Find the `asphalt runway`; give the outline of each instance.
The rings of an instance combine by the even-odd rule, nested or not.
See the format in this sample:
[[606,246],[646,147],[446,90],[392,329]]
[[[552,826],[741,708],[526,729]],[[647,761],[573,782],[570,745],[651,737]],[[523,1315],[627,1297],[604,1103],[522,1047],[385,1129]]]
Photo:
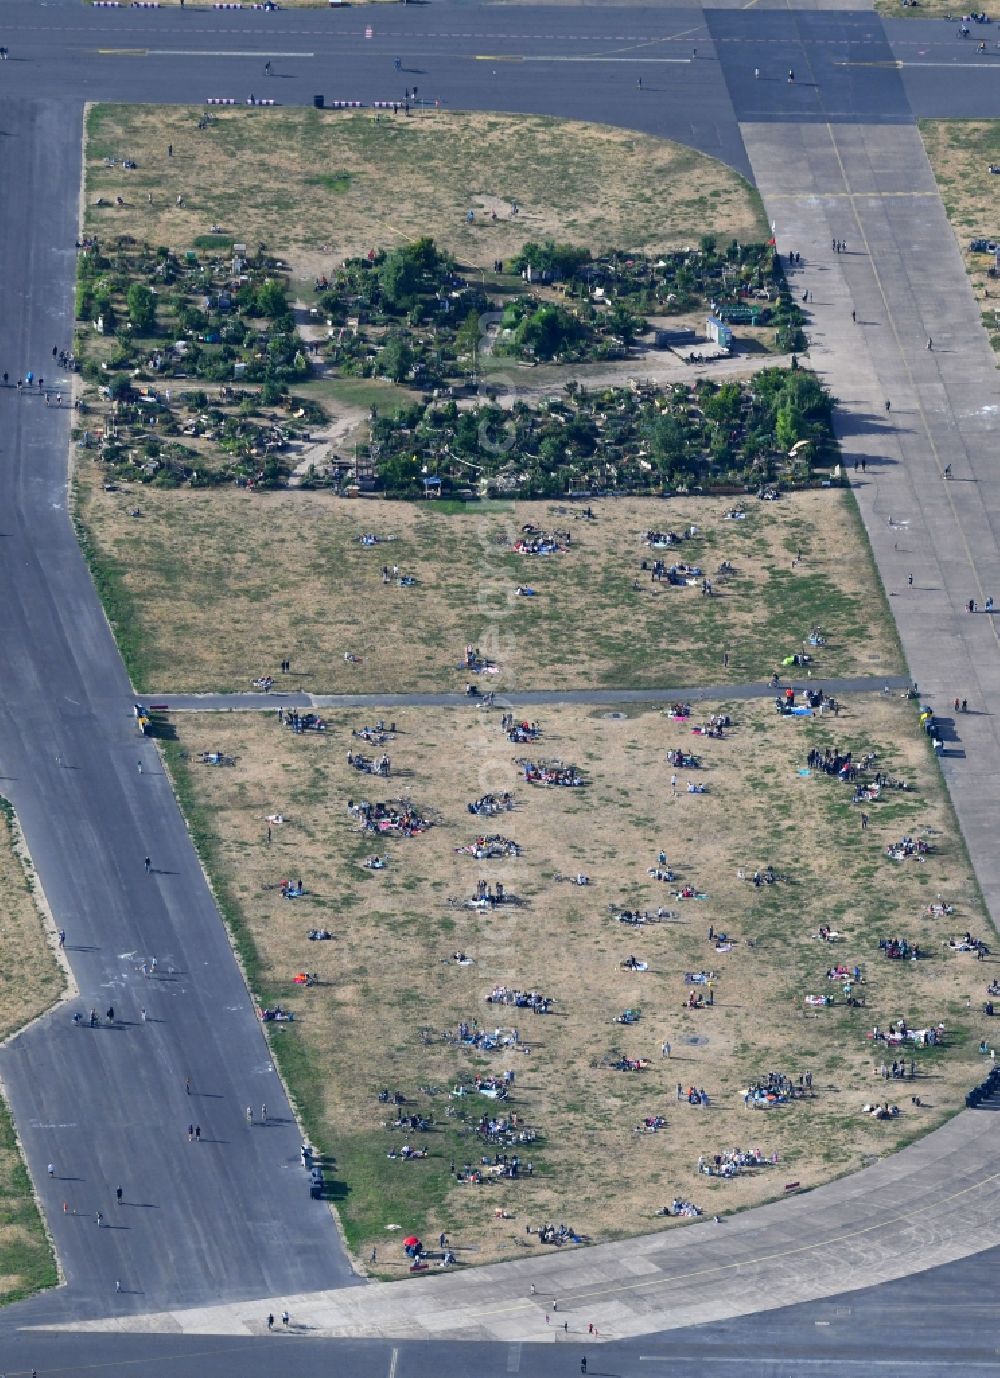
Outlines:
[[[5,1373],[106,1371],[154,1358],[164,1374],[274,1372],[273,1343],[295,1346],[281,1371],[410,1374],[579,1372],[580,1344],[572,1338],[550,1346],[392,1346],[280,1336],[245,1342],[157,1336],[33,1335],[17,1327],[81,1314],[136,1311],[329,1287],[351,1279],[329,1212],[307,1199],[293,1123],[221,923],[167,784],[130,720],[131,690],[67,520],[65,463],[71,413],[0,387],[0,625],[5,687],[0,712],[0,787],[16,806],[50,903],[68,933],[67,950],[81,993],[0,1052],[2,1074],[70,1286],[0,1315],[0,1363]],[[882,24],[869,13],[675,8],[433,4],[328,13],[92,10],[69,0],[3,0],[0,36],[12,55],[0,71],[0,371],[50,373],[51,346],[70,342],[82,101],[203,102],[208,95],[271,95],[287,105],[326,99],[396,99],[407,85],[445,106],[556,114],[598,120],[678,139],[749,172],[738,122],[905,122],[921,115],[994,115],[1000,53],[981,55],[941,20]],[[846,1299],[592,1351],[590,1373],[941,1374],[1000,1372],[992,1295],[997,1258],[993,1251]],[[114,1004],[115,1027],[76,1028],[70,1012]],[[267,1100],[272,1124],[248,1128],[242,1108]],[[203,1142],[187,1143],[187,1122],[202,1124]],[[141,962],[157,955],[156,974],[142,976]],[[263,62],[271,58],[277,75],[264,85]]]
[[[307,105],[318,92],[328,100],[400,100],[415,83],[421,99],[451,107],[551,114],[603,121],[682,141],[750,173],[737,122],[906,121],[922,117],[990,117],[996,108],[1000,61],[991,26],[975,26],[971,39],[957,40],[957,26],[940,20],[882,21],[866,11],[706,9],[687,7],[428,4],[338,11],[220,12],[192,5],[155,11],[42,5],[39,0],[5,0],[3,32],[12,56],[2,75],[10,95],[200,104],[211,96],[270,97],[283,104]],[[980,35],[994,45],[984,56],[975,51]],[[262,67],[270,59],[275,75],[266,80]]]
[[497,1378],[514,1373],[530,1378],[567,1378],[580,1372],[580,1358],[587,1356],[587,1372],[595,1378],[837,1378],[987,1378],[1000,1373],[1000,1327],[995,1302],[995,1279],[1000,1250],[993,1250],[963,1261],[882,1286],[736,1321],[672,1332],[622,1344],[593,1344],[582,1334],[556,1335],[548,1344],[395,1344],[377,1341],[317,1340],[297,1331],[248,1339],[214,1336],[48,1334],[25,1331],[5,1333],[0,1315],[0,1345],[7,1378],[32,1372],[64,1378],[96,1373],[109,1378],[146,1366],[161,1378],[187,1378],[206,1372],[214,1378],[274,1378],[275,1372],[293,1378],[391,1378]]
[[[328,1209],[308,1197],[297,1131],[250,1000],[159,759],[139,736],[130,710],[131,688],[75,540],[67,509],[66,464],[72,410],[45,404],[43,389],[13,386],[32,367],[54,394],[66,381],[52,372],[51,348],[71,342],[81,115],[78,104],[0,99],[0,180],[9,193],[0,199],[0,368],[12,376],[0,393],[0,634],[5,666],[0,722],[0,787],[16,808],[49,903],[67,934],[66,951],[81,992],[0,1051],[0,1071],[76,1304],[143,1309],[158,1295],[165,1303],[348,1281],[351,1273]],[[243,1109],[268,1104],[269,1125],[248,1129]],[[73,1026],[71,1012],[102,1015],[98,1030]],[[202,1124],[201,1144],[186,1141],[189,1121]],[[158,969],[144,978],[140,964],[154,954]],[[121,1184],[125,1203],[116,1209],[114,1191]]]

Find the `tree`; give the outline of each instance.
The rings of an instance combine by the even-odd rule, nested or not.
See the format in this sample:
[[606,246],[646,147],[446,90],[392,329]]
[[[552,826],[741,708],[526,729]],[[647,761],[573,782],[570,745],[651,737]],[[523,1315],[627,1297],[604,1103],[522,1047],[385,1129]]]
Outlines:
[[285,316],[289,313],[285,289],[279,281],[269,280],[260,286],[255,295],[255,308],[258,315],[273,319]]
[[545,305],[523,319],[516,332],[516,342],[520,349],[531,352],[537,359],[550,360],[583,334],[581,323],[568,311],[558,305]]
[[566,244],[560,244],[550,240],[541,244],[534,242],[526,242],[511,264],[512,271],[521,272],[528,266],[537,271],[547,271],[558,277],[569,279],[573,277],[583,265],[590,261],[591,255],[588,249]]
[[479,314],[474,311],[470,311],[456,333],[455,342],[457,351],[460,357],[465,356],[471,358],[474,363],[477,358],[481,335]]
[[742,407],[742,389],[740,383],[732,381],[724,383],[711,393],[706,388],[700,399],[703,412],[707,418],[720,427],[728,430],[736,427],[739,423]]
[[412,349],[403,336],[394,336],[389,338],[379,354],[379,368],[381,373],[397,384],[405,381],[413,365],[414,358]]
[[803,438],[805,428],[801,411],[794,398],[789,398],[779,406],[775,419],[775,436],[778,447],[786,452],[799,440]]
[[424,237],[414,242],[391,251],[377,265],[377,275],[384,305],[394,312],[410,312],[418,307],[420,296],[432,293],[444,275],[453,266],[451,260],[439,252],[431,238]]

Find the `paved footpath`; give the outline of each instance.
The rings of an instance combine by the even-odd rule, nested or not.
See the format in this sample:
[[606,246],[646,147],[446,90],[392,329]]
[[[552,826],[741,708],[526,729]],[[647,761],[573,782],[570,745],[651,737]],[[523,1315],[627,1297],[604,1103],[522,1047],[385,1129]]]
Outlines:
[[[841,679],[782,680],[779,690],[767,682],[644,689],[631,689],[541,690],[497,695],[494,704],[497,709],[569,704],[592,705],[660,704],[681,701],[725,701],[770,698],[787,685],[793,685],[800,694],[805,688],[820,689],[832,696],[906,690],[912,683],[906,675]],[[143,703],[170,712],[274,711],[284,709],[337,711],[352,708],[387,709],[402,707],[441,707],[478,706],[482,700],[460,693],[383,693],[343,694],[285,693],[276,690],[270,693],[196,694],[168,694],[144,696]]]

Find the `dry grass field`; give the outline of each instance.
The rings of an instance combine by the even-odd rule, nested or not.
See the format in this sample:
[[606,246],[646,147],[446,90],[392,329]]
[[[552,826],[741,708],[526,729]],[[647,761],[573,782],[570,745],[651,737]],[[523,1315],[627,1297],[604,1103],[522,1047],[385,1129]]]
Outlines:
[[[373,247],[389,249],[429,234],[463,264],[489,266],[495,258],[509,259],[526,241],[553,238],[601,250],[617,246],[650,252],[697,243],[702,234],[761,240],[768,232],[757,195],[746,181],[724,165],[674,143],[603,126],[547,118],[422,110],[407,118],[361,112],[238,108],[217,113],[207,130],[197,129],[202,109],[139,106],[97,106],[88,113],[85,228],[101,236],[124,234],[184,251],[217,224],[236,241],[264,242],[287,259],[295,274],[306,281]],[[104,158],[134,158],[137,169],[105,168]],[[93,204],[101,195],[112,204],[100,209]],[[509,205],[516,199],[520,214],[511,218]]]
[[[7,805],[0,812],[0,1038],[7,1037],[52,1004],[63,990],[64,980],[44,929],[32,891],[30,870],[14,852],[15,825],[12,813]],[[0,1304],[15,1300],[56,1282],[55,1264],[41,1222],[5,1102],[0,1097]]]
[[[710,1213],[729,1211],[857,1168],[943,1121],[983,1072],[977,1042],[991,1031],[979,1009],[998,963],[947,949],[950,936],[988,931],[970,869],[914,705],[875,696],[850,700],[838,717],[780,718],[767,703],[727,707],[736,723],[724,740],[702,738],[656,710],[624,715],[568,707],[545,712],[537,746],[513,746],[501,732],[499,714],[473,709],[398,712],[389,781],[360,774],[346,763],[363,715],[332,717],[326,735],[294,735],[269,715],[181,717],[167,752],[186,811],[259,997],[295,1012],[295,1023],[267,1027],[310,1134],[338,1159],[336,1197],[350,1244],[362,1261],[376,1245],[384,1276],[405,1271],[394,1224],[428,1239],[447,1229],[463,1263],[518,1256],[542,1248],[525,1227],[563,1220],[594,1241],[656,1229],[658,1209],[678,1195]],[[460,1082],[509,1070],[516,1074],[508,1109],[538,1137],[518,1150],[536,1169],[530,1178],[478,1186],[456,1182],[450,1165],[476,1164],[487,1149],[471,1128],[497,1102],[449,1093]],[[878,751],[878,767],[908,784],[870,805],[866,832],[847,783],[802,769],[809,746]],[[944,1024],[945,1046],[915,1050],[917,1081],[885,1082],[872,1071],[885,1055],[866,1040],[866,1031],[903,1017],[914,1027]],[[346,801],[405,798],[435,823],[425,834],[389,839],[360,832]],[[761,1112],[745,1108],[742,1090],[768,1071],[812,1076],[815,1097]],[[729,1182],[697,1174],[696,1160],[737,1146],[778,1154],[778,1162]],[[576,763],[587,783],[580,790],[526,785],[516,777],[517,755]],[[485,1053],[444,1040],[462,1019],[486,1029],[518,1027],[519,1046]],[[501,833],[522,845],[522,856],[488,863],[458,852],[482,833]],[[497,983],[552,997],[548,1016],[485,1003]],[[376,1099],[382,1086],[406,1095],[406,1112],[434,1116],[432,1133],[385,1128],[396,1112]],[[849,1008],[826,970],[835,962],[862,968],[864,1008]],[[482,913],[464,906],[480,879],[501,881],[518,902]],[[714,971],[713,1007],[687,1010],[685,972]],[[515,808],[492,820],[469,815],[470,800],[513,789]],[[894,935],[921,943],[927,959],[888,962],[877,943]],[[618,922],[610,907],[674,911],[676,918],[636,929]],[[931,843],[927,858],[892,861],[884,849],[906,833]],[[702,756],[701,769],[678,769],[674,796],[665,752],[678,747]],[[877,1123],[861,1111],[869,1098],[899,1104],[899,1118]],[[769,864],[787,879],[758,888],[736,875]],[[662,849],[676,873],[676,886],[649,877]],[[707,1108],[677,1100],[676,1084],[705,1088]],[[232,769],[196,764],[202,749],[233,754]],[[426,1161],[386,1157],[403,1142],[429,1149]],[[286,901],[275,887],[300,877],[308,895]],[[616,1055],[650,1061],[642,1072],[612,1070]],[[655,1115],[666,1120],[660,1132],[636,1133],[636,1124]],[[299,971],[316,972],[321,984],[304,989],[292,980]],[[955,907],[948,919],[927,913],[939,896]],[[806,995],[835,994],[834,1007],[810,1008]],[[822,923],[844,935],[829,945],[816,936]],[[649,964],[645,973],[621,968],[630,953]],[[708,941],[709,928],[732,938],[727,951]],[[591,877],[586,888],[554,879],[581,872]],[[628,1007],[642,1011],[634,1026],[614,1022]],[[362,865],[375,852],[388,859],[383,872]],[[330,929],[332,941],[308,941],[312,928]],[[687,794],[688,779],[708,784],[709,794]],[[285,817],[267,843],[267,814]],[[672,890],[685,884],[700,898],[677,900]]]
[[970,252],[970,240],[977,238],[997,241],[1000,236],[1000,224],[997,214],[998,177],[989,171],[989,166],[1000,164],[1000,121],[925,120],[920,123],[921,134],[977,298],[982,302],[982,319],[995,350],[1000,350],[1000,283],[988,276],[988,270],[995,265],[993,254]]
[[[814,625],[826,632],[828,644],[815,652],[817,675],[893,674],[902,664],[851,495],[831,490],[795,494],[775,503],[746,502],[746,520],[726,520],[734,499],[608,500],[594,505],[596,521],[577,518],[578,509],[540,501],[449,510],[439,505],[348,501],[313,492],[249,493],[244,490],[103,491],[96,467],[82,460],[76,504],[105,597],[138,688],[148,690],[244,689],[290,655],[294,674],[285,686],[332,692],[463,689],[462,648],[472,642],[499,664],[502,673],[480,677],[485,689],[733,683],[768,676],[784,655],[799,651]],[[639,565],[659,555],[696,563],[712,576],[718,596],[652,581]],[[551,556],[523,556],[508,549],[523,523],[571,532],[571,549]],[[685,530],[695,524],[700,534],[672,551],[651,551],[641,538],[647,529]],[[418,580],[413,588],[382,583],[385,563]],[[361,534],[373,533],[386,543],[363,548]],[[730,579],[715,576],[725,559],[736,567]],[[522,583],[538,590],[534,599],[516,596]],[[143,518],[128,515],[140,500]]]

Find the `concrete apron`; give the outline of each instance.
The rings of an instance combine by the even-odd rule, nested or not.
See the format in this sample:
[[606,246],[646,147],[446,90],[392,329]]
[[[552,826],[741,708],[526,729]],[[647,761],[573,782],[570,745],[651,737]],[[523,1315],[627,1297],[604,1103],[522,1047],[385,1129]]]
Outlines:
[[[1000,725],[990,709],[1000,698],[1000,625],[995,616],[965,611],[971,597],[981,609],[987,595],[1000,596],[1000,493],[995,478],[995,436],[1000,413],[1000,381],[991,347],[917,130],[912,126],[802,125],[746,125],[743,137],[780,251],[801,253],[803,265],[792,270],[795,292],[809,291],[811,363],[838,398],[838,426],[857,499],[912,673],[924,700],[953,722],[940,763],[993,921],[1000,915],[1000,851],[995,844],[995,814],[1000,776]],[[969,699],[970,713],[953,715],[954,698]],[[835,254],[830,245],[834,238],[846,240],[848,253]],[[853,474],[854,457],[867,459],[867,473]],[[955,477],[942,478],[948,463]]]
[[425,1277],[407,1284],[384,1284],[139,1316],[109,1317],[66,1327],[84,1331],[130,1331],[245,1335],[264,1333],[266,1312],[288,1309],[299,1332],[316,1336],[545,1342],[565,1338],[564,1323],[578,1339],[593,1323],[600,1339],[615,1340],[725,1319],[838,1295],[860,1285],[868,1288],[1000,1245],[1000,1113],[968,1110],[908,1149],[816,1191],[788,1198],[716,1224],[709,1219],[660,1234],[456,1274]]

